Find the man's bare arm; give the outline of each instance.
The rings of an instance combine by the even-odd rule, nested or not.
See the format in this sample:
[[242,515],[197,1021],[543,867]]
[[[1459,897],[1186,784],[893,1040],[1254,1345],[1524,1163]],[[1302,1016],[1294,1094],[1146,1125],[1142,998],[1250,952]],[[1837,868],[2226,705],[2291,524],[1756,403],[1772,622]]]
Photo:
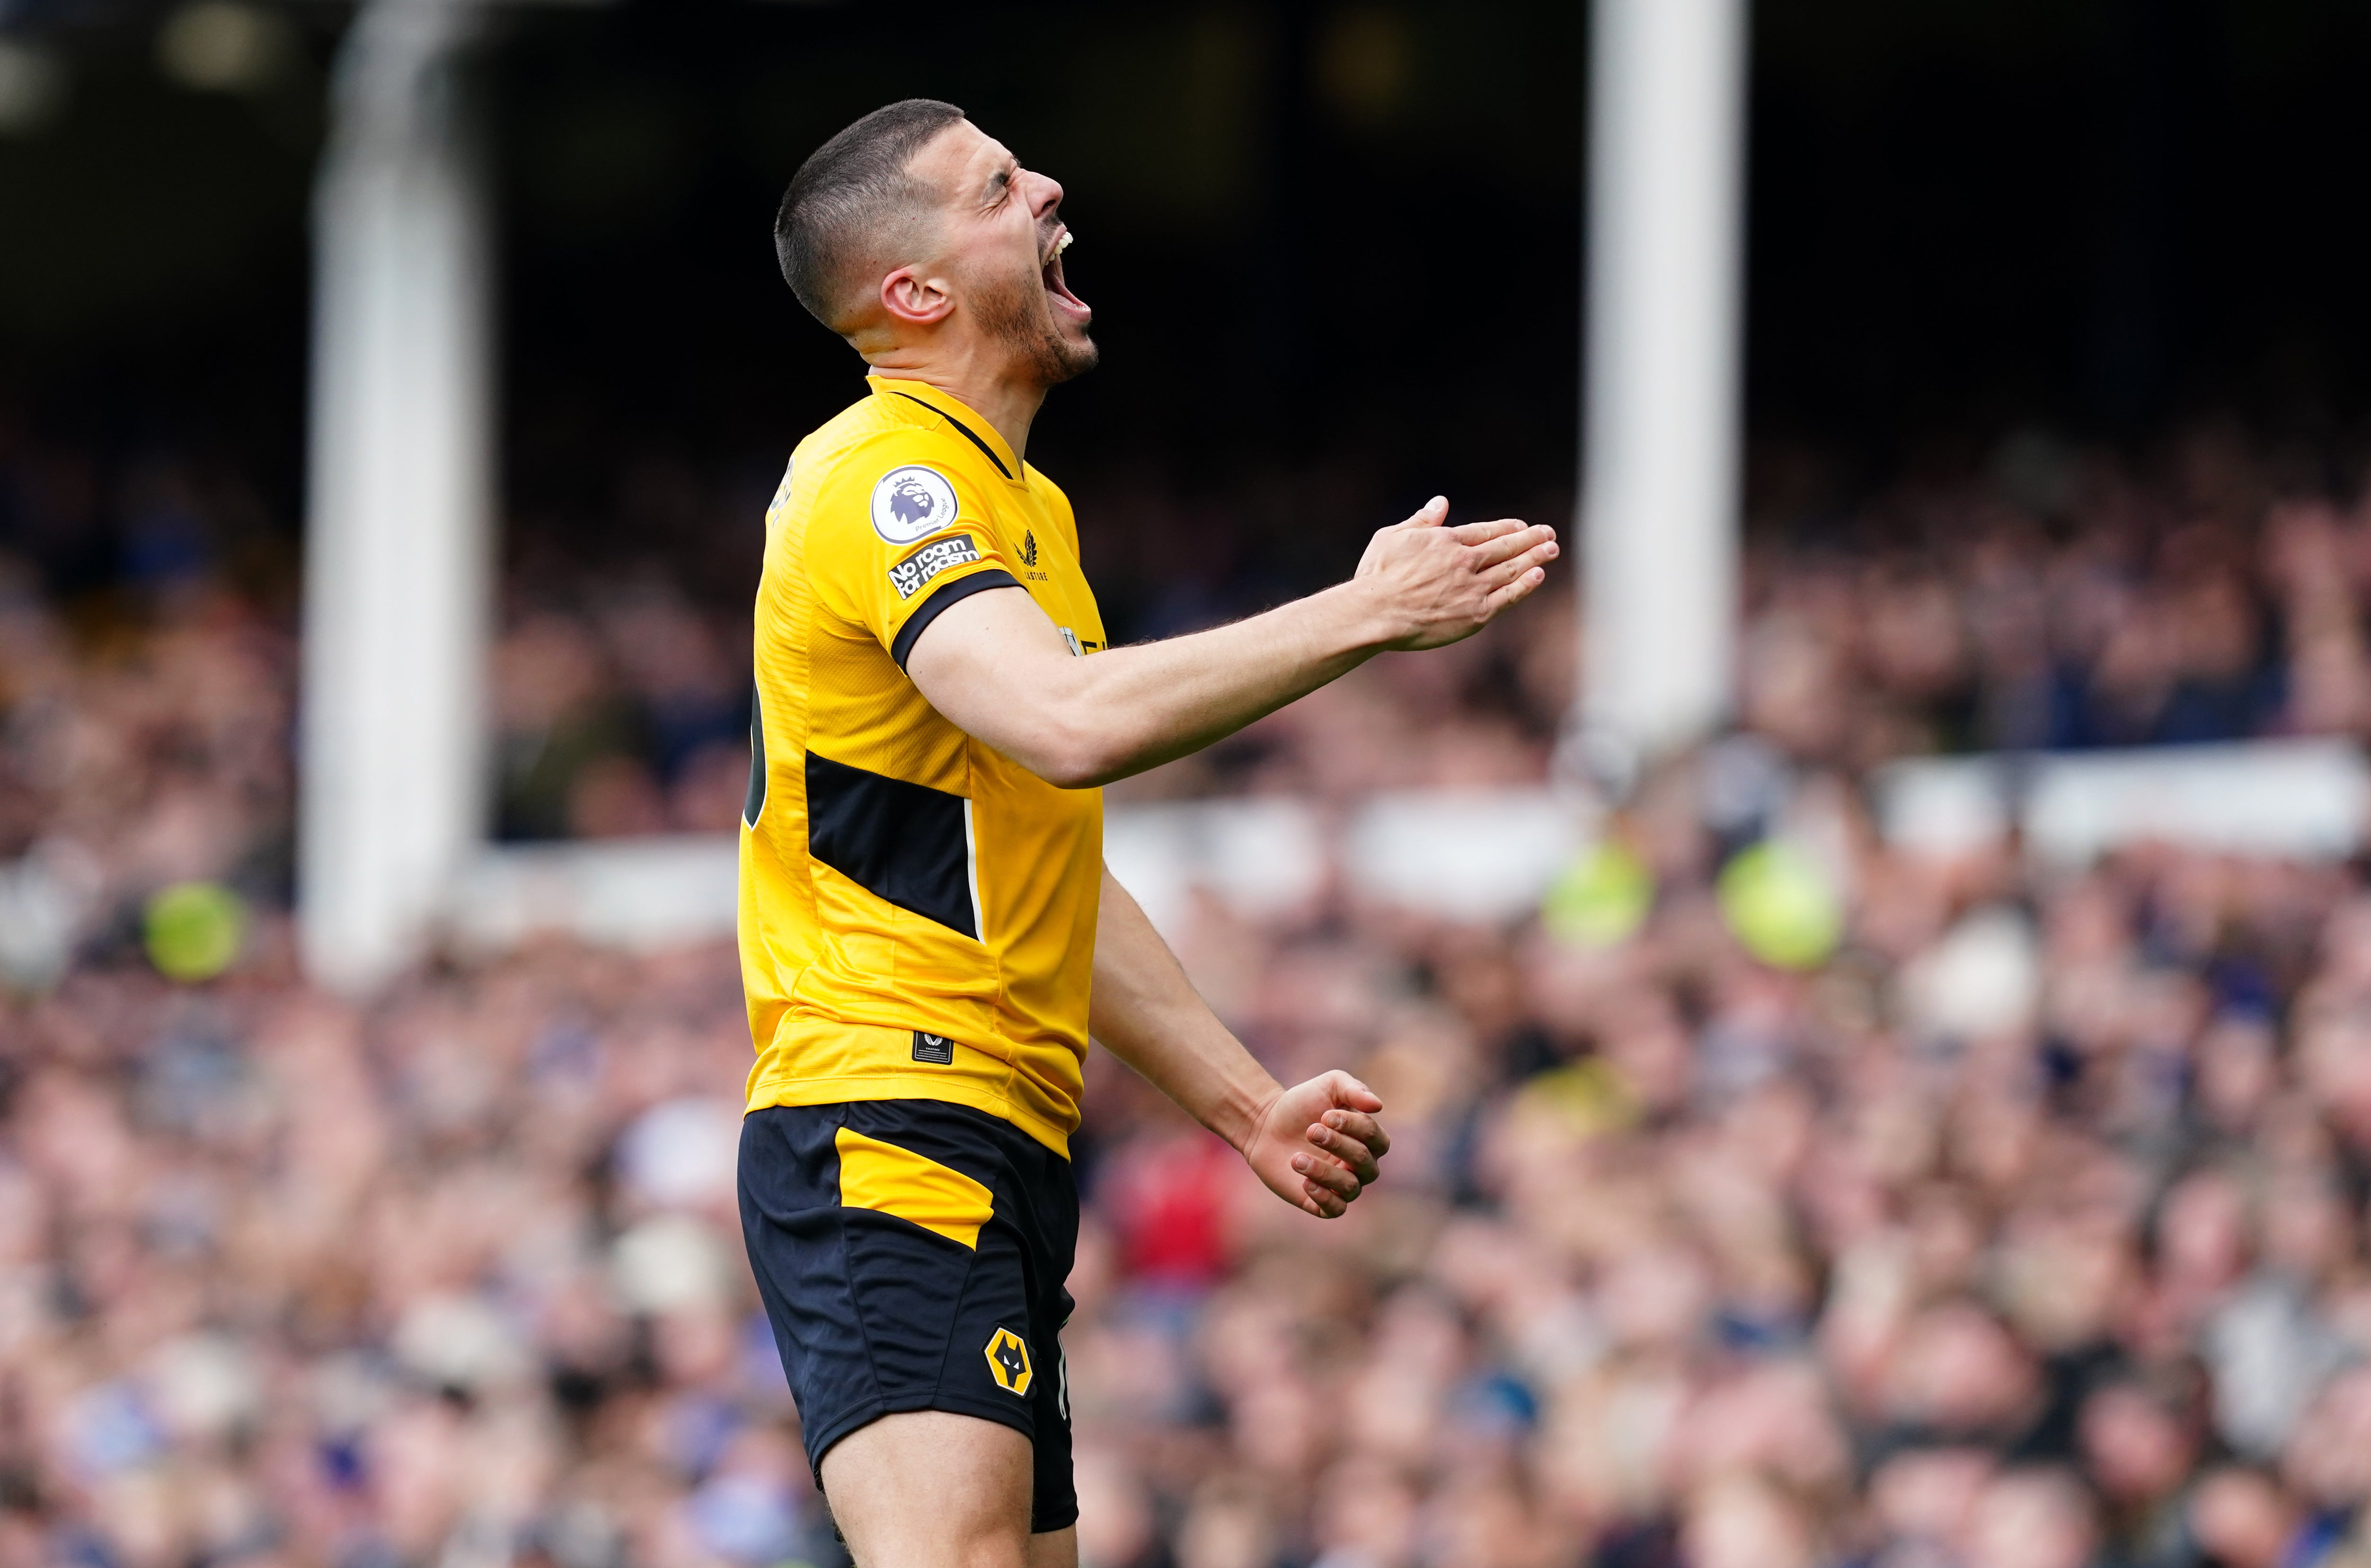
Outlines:
[[1537,588],[1557,550],[1553,529],[1502,521],[1442,527],[1447,502],[1437,499],[1411,519],[1377,532],[1352,580],[1246,620],[1197,634],[1075,658],[1051,622],[1025,593],[977,593],[951,605],[924,629],[908,656],[908,674],[941,715],[1045,779],[1066,788],[1092,787],[1122,778],[1202,748],[1345,674],[1380,651],[1437,647],[1469,635]]
[[1287,1090],[1234,1038],[1194,989],[1173,953],[1133,899],[1106,869],[1103,876],[1090,1009],[1090,1031],[1106,1048],[1240,1152],[1266,1186],[1286,1201],[1322,1217],[1337,1217],[1377,1174],[1377,1162],[1391,1142],[1376,1119],[1382,1101],[1347,1072],[1330,1072]]

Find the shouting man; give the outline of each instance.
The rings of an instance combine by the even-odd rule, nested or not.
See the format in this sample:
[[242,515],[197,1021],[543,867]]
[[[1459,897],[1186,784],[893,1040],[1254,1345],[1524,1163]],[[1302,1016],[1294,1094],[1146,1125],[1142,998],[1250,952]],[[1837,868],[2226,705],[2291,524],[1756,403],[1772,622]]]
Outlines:
[[739,939],[756,1051],[739,1159],[744,1232],[822,1488],[860,1568],[1071,1568],[1076,1557],[1068,1397],[1059,1343],[1079,1212],[1068,1155],[1090,1034],[1235,1148],[1273,1193],[1316,1216],[1341,1216],[1388,1149],[1378,1098],[1344,1071],[1281,1088],[1200,999],[1136,902],[1103,869],[1101,787],[1210,744],[1387,650],[1432,648],[1468,636],[1538,587],[1556,549],[1551,529],[1505,521],[1446,527],[1444,500],[1376,534],[1350,581],[1238,624],[1155,643],[1111,649],[1081,566],[1070,504],[1024,457],[1031,423],[1049,388],[1095,365],[1090,310],[1063,282],[1062,191],[944,103],[910,99],[868,114],[815,152],[791,182],[775,227],[781,267],[802,305],[869,363],[868,395],[799,443],[771,508],[756,615],[754,760],[741,847]]

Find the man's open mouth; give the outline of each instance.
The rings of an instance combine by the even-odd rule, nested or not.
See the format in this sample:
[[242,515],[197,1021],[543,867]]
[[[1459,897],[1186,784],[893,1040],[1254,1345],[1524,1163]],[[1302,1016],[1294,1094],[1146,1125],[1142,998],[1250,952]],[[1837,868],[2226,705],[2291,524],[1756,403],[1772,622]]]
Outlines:
[[1041,268],[1041,280],[1046,290],[1062,308],[1082,320],[1092,316],[1091,308],[1069,291],[1063,279],[1062,254],[1072,243],[1073,236],[1065,228],[1053,246]]

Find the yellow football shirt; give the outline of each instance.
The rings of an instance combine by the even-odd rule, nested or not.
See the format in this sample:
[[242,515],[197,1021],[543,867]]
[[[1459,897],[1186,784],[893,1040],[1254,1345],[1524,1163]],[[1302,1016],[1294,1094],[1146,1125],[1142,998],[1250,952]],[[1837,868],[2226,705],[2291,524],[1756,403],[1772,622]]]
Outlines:
[[964,403],[925,384],[869,376],[870,395],[800,442],[768,514],[764,566],[756,605],[754,758],[740,847],[739,944],[757,1061],[747,1084],[747,1108],[901,1098],[955,1101],[1007,1120],[1062,1154],[1078,1122],[1102,858],[1101,791],[1056,789],[940,717],[903,672],[913,641],[938,613],[974,592],[1019,587],[1029,593],[1081,656],[1104,646],[1105,631],[1079,564],[1075,519],[1067,499]]

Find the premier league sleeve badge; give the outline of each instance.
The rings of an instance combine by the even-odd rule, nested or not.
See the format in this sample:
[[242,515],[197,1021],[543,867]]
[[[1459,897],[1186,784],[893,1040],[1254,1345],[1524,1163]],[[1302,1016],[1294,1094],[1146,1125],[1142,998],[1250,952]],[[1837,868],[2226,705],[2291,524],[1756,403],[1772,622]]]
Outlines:
[[954,525],[958,516],[958,502],[954,488],[944,476],[927,466],[908,465],[891,469],[877,481],[871,497],[870,513],[872,525],[878,536],[893,546],[909,545]]

